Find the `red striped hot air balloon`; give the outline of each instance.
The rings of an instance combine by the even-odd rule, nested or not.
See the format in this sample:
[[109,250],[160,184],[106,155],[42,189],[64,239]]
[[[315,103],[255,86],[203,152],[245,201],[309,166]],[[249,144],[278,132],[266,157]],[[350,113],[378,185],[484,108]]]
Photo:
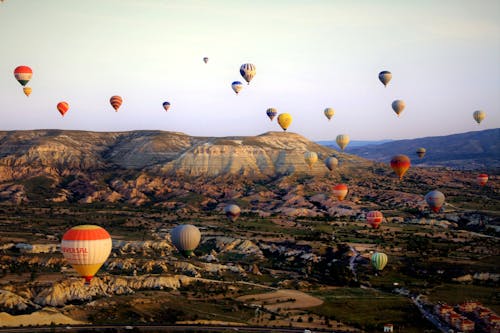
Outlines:
[[341,201],[347,196],[348,192],[348,188],[346,184],[339,184],[333,187],[333,195],[340,201]]
[[375,229],[377,229],[383,220],[383,214],[379,211],[371,211],[367,213],[366,217],[368,224],[369,224]]
[[80,275],[85,279],[85,283],[88,285],[93,277],[107,259],[111,251],[112,243],[109,233],[101,227],[94,225],[79,225],[68,230],[64,235],[61,242],[61,251],[64,257]]
[[17,81],[23,86],[24,86],[31,80],[33,73],[31,68],[27,66],[17,66],[14,71],[14,75]]
[[60,102],[57,104],[57,108],[61,115],[64,117],[65,113],[69,110],[69,105],[68,103],[63,101],[64,102]]
[[479,174],[477,177],[477,183],[481,186],[485,186],[488,181],[489,178],[487,174]]
[[396,155],[391,159],[390,163],[391,167],[397,175],[401,181],[404,175],[410,167],[411,166],[411,162],[408,156],[404,155]]
[[115,110],[115,111],[119,111],[118,110],[122,104],[123,100],[122,97],[118,96],[119,95],[115,95],[110,98],[110,103]]

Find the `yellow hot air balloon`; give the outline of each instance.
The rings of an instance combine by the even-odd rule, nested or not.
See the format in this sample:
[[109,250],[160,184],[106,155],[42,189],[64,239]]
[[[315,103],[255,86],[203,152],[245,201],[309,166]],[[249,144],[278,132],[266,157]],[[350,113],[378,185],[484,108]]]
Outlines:
[[486,113],[484,111],[478,110],[474,112],[473,115],[474,120],[479,124],[485,119],[486,115]]
[[171,239],[174,245],[183,255],[187,256],[191,256],[198,245],[201,239],[201,234],[199,230],[196,226],[190,225],[180,225],[171,230]]
[[402,113],[405,108],[405,102],[402,100],[394,100],[392,104],[392,108],[397,115],[399,117],[401,113]]
[[304,155],[305,160],[311,170],[312,168],[312,166],[317,162],[318,158],[318,156],[316,152],[314,152],[306,151]]
[[290,114],[286,113],[283,113],[278,115],[278,123],[285,132],[292,122],[292,117]]
[[388,262],[388,257],[386,254],[379,252],[375,252],[371,257],[371,262],[374,268],[378,271],[382,271]]
[[426,149],[422,147],[421,147],[417,149],[416,152],[417,155],[420,159],[424,157],[426,153]]
[[29,97],[32,91],[32,88],[30,87],[24,87],[23,90],[24,94],[28,97]]
[[68,230],[64,235],[61,242],[61,250],[65,258],[81,276],[85,279],[87,285],[102,265],[107,259],[111,251],[112,243],[109,233],[101,227],[94,225],[79,225]]
[[334,109],[332,108],[325,108],[324,113],[325,115],[328,119],[329,120],[333,117],[334,113]]
[[350,141],[350,139],[348,135],[346,134],[341,134],[336,137],[336,142],[341,149],[342,150],[344,150],[346,146],[347,146]]

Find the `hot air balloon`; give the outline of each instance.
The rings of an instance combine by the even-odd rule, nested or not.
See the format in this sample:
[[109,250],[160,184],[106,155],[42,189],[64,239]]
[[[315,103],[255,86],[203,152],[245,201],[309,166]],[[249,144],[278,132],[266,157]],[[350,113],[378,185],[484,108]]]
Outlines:
[[379,211],[369,211],[366,216],[367,222],[375,229],[377,229],[382,221],[383,221],[383,214]]
[[203,60],[205,64],[207,64],[209,59],[208,57],[204,57]]
[[252,80],[256,73],[256,69],[255,65],[248,63],[241,65],[240,69],[240,73],[241,75],[248,83],[249,84],[251,80]]
[[403,110],[404,110],[405,106],[405,102],[402,100],[396,100],[392,102],[392,108],[397,115],[399,117]]
[[183,255],[187,257],[191,256],[198,245],[201,238],[201,234],[198,228],[192,225],[180,225],[171,230],[171,239],[174,245]]
[[343,184],[338,184],[333,187],[333,195],[340,201],[341,201],[346,197],[348,193],[348,189],[347,185]]
[[395,173],[396,173],[400,180],[401,180],[406,172],[410,167],[411,166],[411,162],[408,156],[404,155],[396,155],[391,159],[390,163],[391,167]]
[[487,174],[479,174],[477,177],[477,183],[481,186],[485,186],[488,181],[489,178]]
[[63,101],[64,102],[60,102],[57,104],[57,108],[61,115],[64,117],[65,113],[69,110],[69,105],[68,103]]
[[115,111],[119,111],[118,110],[122,104],[123,100],[122,97],[118,96],[119,95],[115,95],[110,98],[110,103],[115,110]]
[[475,121],[479,124],[485,119],[486,115],[487,114],[483,111],[479,110],[473,113],[473,117]]
[[14,71],[14,75],[17,81],[23,86],[24,86],[31,80],[33,73],[31,68],[27,66],[17,66]]
[[384,84],[385,88],[388,84],[392,78],[392,73],[388,71],[381,71],[378,76],[380,81]]
[[417,149],[416,152],[417,155],[420,159],[424,157],[426,153],[426,149],[422,147],[421,147]]
[[231,222],[235,222],[238,218],[240,215],[241,211],[240,207],[234,204],[230,204],[226,206],[225,205],[224,211],[227,217]]
[[337,144],[341,149],[343,151],[350,141],[350,139],[348,135],[346,134],[341,134],[336,137],[336,142]]
[[317,162],[318,158],[318,156],[316,152],[312,152],[309,151],[305,152],[304,157],[305,160],[310,169],[312,169],[312,166]]
[[324,111],[325,116],[328,118],[329,121],[333,116],[334,114],[334,109],[332,108],[325,108]]
[[167,101],[162,104],[164,109],[166,110],[164,111],[168,111],[170,107],[171,104]]
[[278,123],[285,132],[290,125],[292,121],[292,117],[290,114],[286,113],[283,113],[278,115],[278,120],[277,118]]
[[234,92],[237,94],[243,89],[243,84],[239,81],[236,81],[232,82],[231,86]]
[[111,251],[112,243],[109,233],[101,227],[94,225],[79,225],[68,230],[63,236],[60,248],[64,257],[72,266],[85,280],[86,284],[89,284],[92,278],[107,259]]
[[23,91],[25,95],[29,97],[32,91],[32,88],[30,87],[23,87]]
[[372,254],[371,258],[371,262],[374,268],[378,271],[382,271],[388,262],[388,256],[385,254],[380,252],[376,252]]
[[267,116],[269,117],[271,121],[275,118],[277,114],[277,110],[274,108],[268,108],[266,111]]
[[445,201],[445,197],[443,193],[439,191],[435,190],[432,191],[426,194],[425,199],[430,208],[435,212],[439,212],[441,208]]
[[331,157],[331,156],[325,159],[325,164],[327,168],[331,171],[336,167],[338,166],[338,161],[335,157]]

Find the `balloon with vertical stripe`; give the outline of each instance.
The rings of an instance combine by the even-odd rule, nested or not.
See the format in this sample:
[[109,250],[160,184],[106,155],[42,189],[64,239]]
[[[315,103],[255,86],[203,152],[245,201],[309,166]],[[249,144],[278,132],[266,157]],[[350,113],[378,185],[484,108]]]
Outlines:
[[336,137],[336,142],[337,144],[341,149],[343,151],[347,145],[348,145],[350,141],[350,137],[346,134],[341,134]]
[[61,243],[61,251],[64,257],[80,275],[85,279],[86,283],[90,283],[92,278],[107,259],[111,251],[112,243],[109,233],[102,227],[95,225],[79,225],[68,230],[63,236]]
[[267,116],[269,117],[271,121],[276,117],[277,113],[277,109],[275,108],[268,108],[266,111]]
[[486,115],[486,113],[485,112],[481,110],[478,110],[474,112],[473,115],[474,120],[479,124],[485,119]]
[[382,271],[388,262],[388,256],[384,253],[380,252],[376,252],[372,254],[371,258],[371,262],[374,268],[378,271]]
[[201,234],[199,230],[196,226],[187,224],[188,225],[180,225],[171,230],[170,234],[172,242],[177,249],[184,255],[188,257],[192,255],[194,250],[197,248],[201,239]]
[[248,83],[249,84],[251,80],[252,80],[256,73],[256,69],[255,65],[248,63],[241,65],[240,69],[240,73],[241,75]]

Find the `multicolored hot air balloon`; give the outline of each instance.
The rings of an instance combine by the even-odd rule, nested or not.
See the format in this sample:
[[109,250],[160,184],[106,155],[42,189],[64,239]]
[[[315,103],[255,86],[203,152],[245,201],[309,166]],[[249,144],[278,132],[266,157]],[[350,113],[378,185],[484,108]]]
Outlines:
[[277,109],[273,108],[268,108],[266,111],[267,116],[269,117],[271,121],[276,117],[277,113]]
[[248,83],[249,84],[251,80],[252,80],[256,73],[256,69],[255,65],[248,63],[241,65],[240,69],[240,73],[241,75]]
[[111,251],[112,243],[109,233],[101,227],[94,225],[79,225],[68,230],[63,236],[60,248],[64,257],[80,275],[85,279],[85,283],[89,284],[92,278],[107,259]]
[[325,164],[327,168],[331,171],[333,171],[334,168],[338,166],[338,160],[334,157],[331,156],[325,159]]
[[488,181],[489,178],[487,174],[479,174],[477,177],[477,183],[481,186],[485,186]]
[[14,71],[14,75],[17,81],[23,86],[24,86],[31,80],[33,73],[32,69],[30,67],[26,66],[17,66]]
[[122,97],[118,96],[119,95],[115,95],[110,98],[110,103],[115,110],[115,111],[119,111],[118,110],[122,104],[123,100]]
[[324,113],[328,120],[329,120],[333,117],[334,113],[335,113],[333,108],[325,108],[324,111]]
[[400,180],[402,179],[404,175],[410,167],[411,166],[411,162],[408,156],[404,155],[396,155],[391,159],[390,164],[391,167],[395,173],[396,173]]
[[187,257],[191,256],[196,248],[199,244],[201,239],[201,234],[198,228],[192,225],[180,225],[171,230],[170,235],[171,235],[171,239],[174,245],[183,255]]
[[341,134],[336,137],[336,142],[337,144],[341,149],[343,151],[350,141],[350,139],[348,135],[346,134]]
[[443,193],[439,191],[435,190],[434,190],[432,191],[431,191],[425,195],[425,199],[430,208],[437,214],[440,210],[445,201],[445,197]]
[[375,229],[377,229],[383,220],[383,214],[379,211],[369,211],[366,216],[367,222]]
[[392,102],[392,108],[397,115],[399,117],[401,113],[402,113],[405,108],[405,102],[402,100],[396,100]]
[[484,111],[478,110],[474,112],[473,115],[474,120],[479,124],[485,119],[486,115],[486,113]]
[[227,217],[231,222],[235,222],[238,218],[240,215],[241,211],[240,207],[234,204],[230,204],[226,206],[225,205],[224,211]]
[[417,155],[420,159],[424,157],[426,153],[426,149],[422,147],[421,147],[417,149],[416,152]]
[[57,104],[57,108],[61,115],[64,117],[65,113],[69,110],[69,105],[68,103],[63,101],[64,102],[60,102]]
[[164,111],[168,111],[171,105],[167,100],[166,102],[165,102],[162,104],[164,109],[166,110]]
[[30,87],[23,87],[23,91],[26,96],[29,97],[32,91],[32,88]]
[[338,184],[333,187],[333,195],[340,201],[341,201],[347,196],[348,192],[348,188],[346,184]]
[[231,86],[234,92],[237,94],[243,89],[243,84],[239,81],[236,81],[232,82]]
[[376,252],[372,254],[371,259],[372,266],[378,271],[382,271],[388,262],[388,256],[385,254],[380,252]]
[[208,57],[204,57],[203,60],[205,64],[207,64],[209,59]]
[[306,164],[310,167],[308,168],[312,169],[312,166],[317,162],[318,158],[318,156],[316,152],[306,151],[308,152],[305,152],[304,157]]
[[378,77],[379,79],[384,85],[386,87],[388,83],[389,83],[392,78],[392,73],[388,71],[383,71],[379,73]]
[[277,118],[278,123],[285,132],[290,125],[291,125],[292,121],[292,117],[290,114],[286,113],[283,113],[278,115],[278,120]]

